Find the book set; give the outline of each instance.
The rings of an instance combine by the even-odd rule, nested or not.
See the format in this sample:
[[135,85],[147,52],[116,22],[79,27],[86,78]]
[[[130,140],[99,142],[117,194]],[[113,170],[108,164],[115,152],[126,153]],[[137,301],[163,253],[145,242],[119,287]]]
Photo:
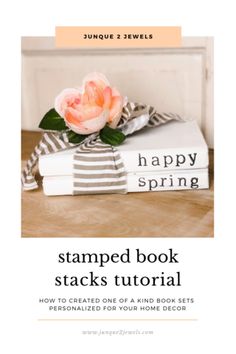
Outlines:
[[33,165],[38,162],[39,172],[43,179],[43,193],[48,196],[103,193],[152,192],[156,191],[205,189],[209,187],[208,170],[208,148],[200,129],[195,121],[183,121],[178,115],[171,113],[157,113],[154,108],[129,102],[118,93],[117,89],[111,87],[104,75],[98,73],[88,74],[85,79],[81,90],[73,89],[66,89],[55,99],[55,109],[50,110],[41,121],[40,126],[45,131],[51,131],[50,135],[45,134],[44,139],[38,147],[23,173],[23,184],[26,189],[34,189],[35,185],[32,174]]

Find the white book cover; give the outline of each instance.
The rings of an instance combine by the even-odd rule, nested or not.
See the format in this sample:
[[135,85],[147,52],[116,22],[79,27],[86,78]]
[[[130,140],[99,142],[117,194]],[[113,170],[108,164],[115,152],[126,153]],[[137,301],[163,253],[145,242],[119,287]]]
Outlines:
[[[200,129],[195,121],[187,122],[171,122],[155,128],[148,128],[138,132],[132,136],[128,136],[124,143],[117,147],[125,166],[125,171],[130,172],[159,171],[164,171],[184,169],[199,169],[208,167],[208,148]],[[76,148],[75,148],[39,157],[39,171],[42,176],[72,175],[73,171],[73,154]]]
[[[206,189],[209,187],[208,174],[208,168],[204,169],[186,170],[176,171],[172,171],[155,173],[151,172],[139,173],[127,173],[127,192],[144,192],[157,191],[180,190],[189,190]],[[73,195],[73,177],[68,175],[66,176],[48,176],[43,178],[43,186],[44,194],[49,196],[64,195]]]

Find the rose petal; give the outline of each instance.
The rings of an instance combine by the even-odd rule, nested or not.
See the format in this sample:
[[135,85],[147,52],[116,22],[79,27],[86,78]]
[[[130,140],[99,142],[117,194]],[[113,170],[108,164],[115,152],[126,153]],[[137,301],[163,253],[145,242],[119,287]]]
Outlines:
[[60,92],[60,93],[55,99],[54,107],[56,111],[60,114],[60,116],[64,117],[65,111],[68,106],[67,102],[72,99],[81,98],[81,93],[82,93],[81,89],[69,88],[67,88]]
[[107,110],[103,110],[99,117],[94,118],[86,121],[84,121],[76,125],[70,124],[70,128],[75,132],[79,134],[84,135],[90,134],[96,132],[97,132],[103,128],[107,122],[109,114],[109,111]]
[[85,135],[90,133],[85,132],[85,130],[83,124],[84,123],[80,123],[76,125],[75,125],[71,123],[70,125],[68,122],[67,126],[74,132],[78,134]]
[[85,87],[86,83],[92,81],[96,83],[102,90],[105,89],[106,86],[110,86],[110,84],[106,77],[102,74],[97,72],[92,72],[85,76],[83,80],[83,87]]
[[78,123],[83,122],[87,120],[93,119],[97,117],[101,114],[103,110],[101,107],[97,106],[91,106],[87,105],[83,106],[78,104],[77,109],[75,109],[72,107],[68,107],[65,113],[65,120],[70,123],[72,123],[76,125]]
[[112,96],[121,96],[119,91],[114,87],[112,89]]
[[82,95],[81,100],[82,105],[85,105],[89,103],[89,98],[87,93],[86,92]]
[[76,110],[70,107],[66,109],[65,114],[65,119],[66,123],[75,125],[80,124],[80,122],[86,119],[84,113],[81,111]]
[[102,107],[97,106],[93,106],[85,105],[86,106],[82,106],[83,111],[85,118],[84,120],[89,120],[97,117],[101,114],[103,110]]
[[93,105],[95,105],[102,106],[104,102],[102,90],[95,82],[91,81],[89,82],[87,82],[85,86],[85,92],[88,96],[89,103]]
[[110,108],[112,100],[112,90],[111,88],[107,86],[104,90],[103,93],[104,102],[103,107],[106,108]]
[[109,120],[109,124],[112,128],[116,128],[117,125],[120,119],[122,110],[123,102],[123,100],[121,96],[114,96],[116,97],[112,97],[112,101],[110,109]]

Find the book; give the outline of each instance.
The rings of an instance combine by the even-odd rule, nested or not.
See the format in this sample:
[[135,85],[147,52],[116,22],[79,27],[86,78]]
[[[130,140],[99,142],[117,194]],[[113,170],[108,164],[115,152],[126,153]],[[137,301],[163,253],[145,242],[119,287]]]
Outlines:
[[[208,167],[208,148],[200,129],[195,121],[183,122],[178,122],[174,121],[155,128],[147,128],[128,137],[122,145],[116,147],[124,163],[125,169],[127,173],[132,172],[165,171],[195,169],[203,169]],[[39,161],[39,171],[42,176],[64,176],[73,174],[73,154],[76,148],[72,148],[64,151],[57,152],[52,154],[40,156]]]
[[[176,171],[161,172],[127,173],[127,192],[146,192],[178,190],[189,190],[205,189],[209,188],[208,168],[203,169],[182,170]],[[43,188],[45,195],[49,196],[62,195],[73,195],[73,176],[67,175],[63,176],[47,176],[43,178]]]

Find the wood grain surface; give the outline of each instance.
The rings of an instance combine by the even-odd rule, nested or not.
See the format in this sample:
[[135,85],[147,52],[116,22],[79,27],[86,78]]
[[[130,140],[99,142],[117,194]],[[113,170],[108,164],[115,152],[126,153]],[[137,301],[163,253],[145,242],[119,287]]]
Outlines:
[[[202,190],[137,193],[130,193],[126,195],[100,195],[66,196],[48,197],[43,194],[42,187],[34,191],[22,192],[22,237],[213,237],[213,208],[214,204],[213,169],[213,152],[211,149],[210,154],[210,190]],[[40,138],[40,133],[22,131],[22,162],[23,166]]]

